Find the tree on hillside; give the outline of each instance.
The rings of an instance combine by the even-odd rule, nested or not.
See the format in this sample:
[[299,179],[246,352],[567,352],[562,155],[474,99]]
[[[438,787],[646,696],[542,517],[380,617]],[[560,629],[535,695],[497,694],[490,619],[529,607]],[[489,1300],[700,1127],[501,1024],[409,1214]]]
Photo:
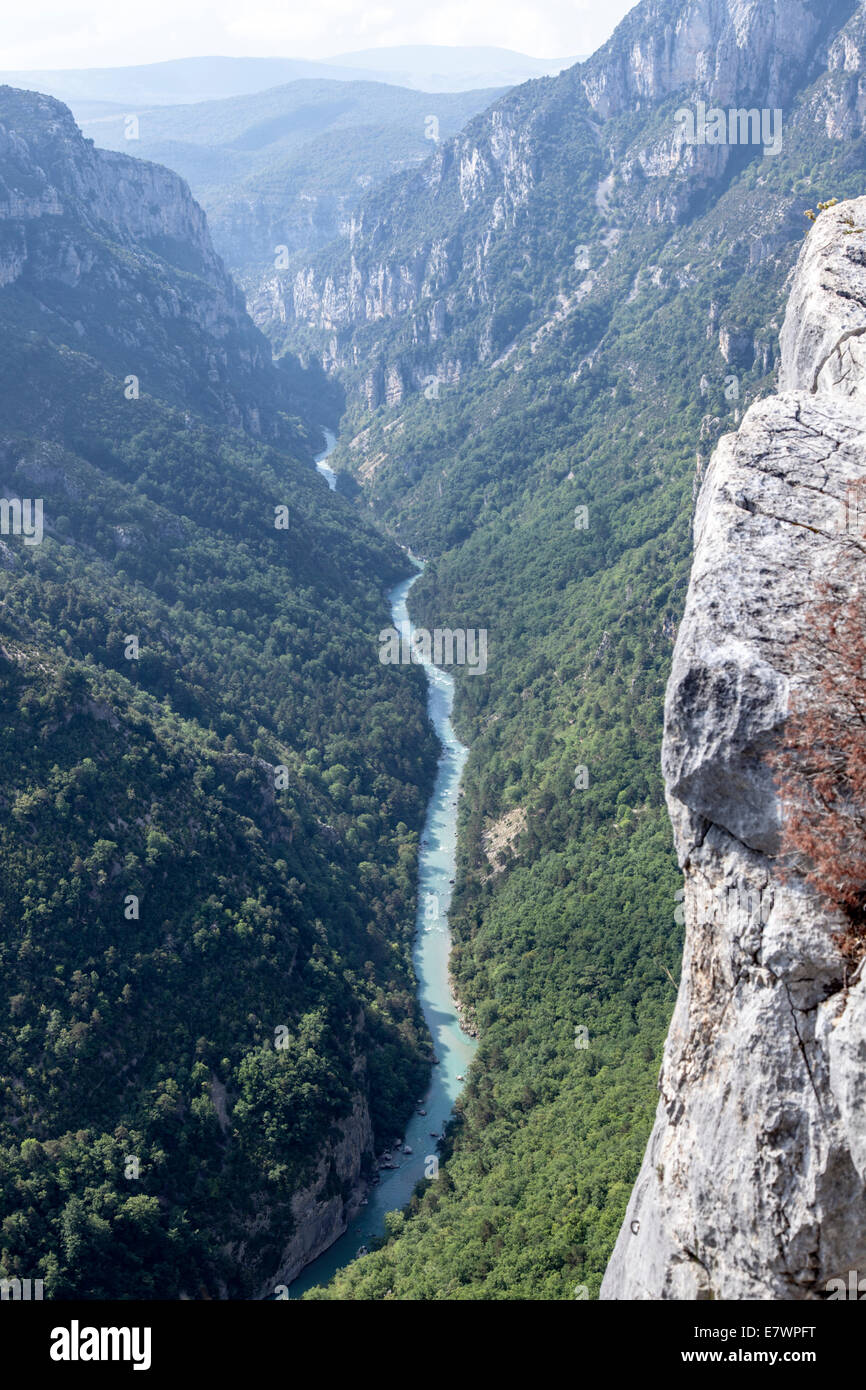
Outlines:
[[827,900],[845,914],[849,924],[840,941],[844,952],[854,960],[866,952],[866,592],[827,583],[811,606],[805,628],[794,649],[795,667],[804,677],[793,690],[783,745],[770,756],[784,810],[781,852],[788,869],[795,865]]

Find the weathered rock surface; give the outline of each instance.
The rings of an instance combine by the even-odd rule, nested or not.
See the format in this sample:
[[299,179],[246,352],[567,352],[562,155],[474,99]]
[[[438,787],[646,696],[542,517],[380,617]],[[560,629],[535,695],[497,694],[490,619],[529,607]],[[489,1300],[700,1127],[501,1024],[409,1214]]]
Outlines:
[[849,981],[834,935],[840,923],[801,880],[781,881],[775,857],[781,813],[762,755],[781,737],[790,692],[803,679],[791,650],[821,581],[831,570],[850,585],[862,582],[866,550],[847,506],[850,484],[866,474],[866,383],[858,347],[866,328],[866,232],[845,233],[864,224],[866,198],[822,214],[801,255],[782,336],[784,393],[751,407],[738,433],[721,440],[698,497],[692,577],[667,694],[662,764],[678,855],[685,877],[685,947],[679,995],[665,1050],[656,1123],[602,1288],[603,1299],[812,1299],[825,1297],[828,1280],[866,1267],[866,980]]
[[783,391],[802,391],[814,394],[828,391],[866,401],[866,201],[864,197],[820,217],[811,231],[792,294],[781,338],[782,358],[779,387]]
[[[751,91],[758,106],[775,107],[785,101],[791,70],[807,61],[821,28],[822,14],[804,0],[699,0],[673,7],[668,0],[653,0],[631,11],[607,45],[606,63],[595,58],[585,65],[585,90],[595,109],[604,117],[615,114],[641,100],[656,100],[698,79],[707,85],[711,99],[720,106],[737,101]],[[827,8],[844,15],[844,5],[828,0]]]
[[[262,1285],[257,1294],[258,1298],[268,1298],[279,1285],[289,1285],[305,1267],[333,1244],[345,1231],[349,1222],[357,1213],[366,1187],[360,1176],[366,1160],[372,1162],[374,1147],[372,1124],[366,1099],[358,1094],[350,1115],[338,1125],[338,1135],[321,1154],[314,1179],[309,1186],[295,1193],[292,1199],[294,1231],[283,1251],[276,1274]],[[348,1197],[328,1192],[328,1179],[332,1170],[339,1182],[350,1188]]]

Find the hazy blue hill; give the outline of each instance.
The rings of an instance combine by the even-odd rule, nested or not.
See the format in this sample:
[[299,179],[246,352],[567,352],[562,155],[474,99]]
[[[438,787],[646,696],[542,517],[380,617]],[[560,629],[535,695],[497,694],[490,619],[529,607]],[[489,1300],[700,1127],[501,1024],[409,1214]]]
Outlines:
[[372,80],[434,92],[461,92],[477,87],[512,85],[565,66],[577,59],[544,60],[492,47],[420,45],[375,49],[318,61],[278,57],[199,57],[112,68],[0,71],[0,81],[13,85],[43,91],[70,103],[101,101],[119,103],[129,110],[145,105],[197,102],[250,94],[301,79],[347,81]]
[[363,80],[369,77],[368,71],[287,58],[243,58],[214,56],[178,59],[158,63],[112,68],[10,71],[0,72],[0,80],[13,86],[43,91],[75,106],[77,102],[105,101],[119,104],[130,111],[141,105],[168,104],[214,100],[261,91],[272,86],[304,78],[344,80]]
[[[250,175],[277,154],[293,152],[326,131],[352,132],[357,126],[378,125],[416,135],[418,153],[430,154],[430,139],[424,144],[424,124],[428,114],[438,115],[441,137],[457,133],[469,118],[485,108],[499,93],[494,90],[438,95],[431,106],[429,95],[370,81],[340,82],[305,79],[259,93],[187,105],[150,107],[139,113],[139,139],[130,139],[125,136],[124,113],[113,112],[83,124],[83,133],[102,147],[150,159],[163,141],[171,141],[190,146],[235,151],[246,158],[236,167]],[[187,178],[187,170],[177,170]],[[200,176],[190,181],[202,183]]]
[[390,80],[428,92],[460,91],[482,86],[487,87],[514,86],[538,76],[554,74],[579,61],[579,57],[537,58],[494,46],[403,45],[335,55],[330,61],[350,67],[368,68],[387,75]]

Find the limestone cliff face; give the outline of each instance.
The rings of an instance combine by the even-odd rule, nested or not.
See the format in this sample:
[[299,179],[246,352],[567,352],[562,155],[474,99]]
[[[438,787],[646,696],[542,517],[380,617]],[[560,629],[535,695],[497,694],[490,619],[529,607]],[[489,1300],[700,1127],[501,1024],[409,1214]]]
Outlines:
[[[358,1212],[376,1165],[374,1131],[370,1112],[366,1060],[361,1048],[363,1042],[360,1021],[355,1034],[358,1051],[354,1067],[355,1087],[350,1111],[335,1123],[322,1142],[308,1173],[308,1180],[293,1191],[288,1203],[275,1206],[264,1188],[252,1194],[249,1212],[237,1228],[241,1232],[226,1243],[222,1250],[232,1265],[244,1271],[253,1299],[271,1299],[280,1287],[290,1285],[300,1272],[341,1237]],[[231,1135],[231,1101],[214,1077],[211,1094],[223,1133]],[[275,1260],[270,1252],[273,1248],[280,1250]],[[224,1284],[223,1295],[229,1296]]]
[[[352,1113],[338,1125],[339,1134],[321,1155],[314,1180],[305,1188],[295,1193],[292,1199],[293,1232],[283,1251],[276,1274],[261,1285],[257,1297],[269,1297],[279,1285],[289,1285],[305,1267],[331,1246],[345,1231],[349,1222],[356,1214],[367,1186],[361,1177],[362,1169],[373,1160],[374,1148],[373,1131],[366,1098],[359,1094],[355,1100]],[[328,1190],[330,1173],[349,1190],[347,1196]]]
[[710,100],[723,106],[751,95],[750,104],[773,107],[783,105],[789,96],[791,76],[808,61],[828,10],[843,16],[846,8],[836,0],[825,0],[820,7],[806,0],[687,0],[647,0],[628,14],[607,46],[585,66],[583,84],[594,109],[604,118],[634,107],[635,101],[657,101],[698,81]]
[[827,1281],[866,1266],[866,979],[849,979],[833,937],[839,923],[801,880],[780,881],[776,859],[781,811],[762,756],[781,736],[791,691],[800,679],[790,648],[822,577],[832,570],[852,585],[862,582],[864,553],[845,512],[848,485],[866,474],[866,369],[860,342],[866,333],[866,198],[822,214],[800,257],[782,336],[781,394],[753,405],[736,435],[724,437],[713,457],[698,500],[692,577],[668,686],[662,759],[669,808],[685,882],[685,948],[678,999],[665,1050],[656,1123],[601,1292],[604,1299],[813,1299],[825,1296]]
[[167,169],[114,152],[98,150],[81,135],[67,107],[50,97],[0,86],[0,292],[17,300],[19,315],[30,316],[35,337],[43,333],[93,357],[122,382],[129,373],[139,378],[141,392],[196,409],[274,441],[287,437],[282,413],[294,410],[287,383],[273,365],[269,345],[247,315],[244,300],[213,249],[205,216],[182,179]]
[[[641,0],[593,57],[553,78],[526,84],[503,97],[437,149],[422,166],[367,194],[337,240],[292,274],[270,271],[250,298],[254,317],[293,345],[312,349],[330,371],[342,371],[353,394],[372,409],[421,391],[432,373],[444,381],[448,362],[462,375],[478,364],[494,364],[521,332],[539,332],[554,314],[572,314],[589,293],[572,274],[576,250],[599,214],[606,220],[590,260],[593,272],[646,252],[632,241],[652,226],[683,227],[719,196],[746,153],[736,138],[721,144],[693,143],[673,116],[678,107],[694,111],[698,102],[733,110],[774,113],[775,153],[802,144],[804,164],[812,159],[817,132],[836,141],[861,133],[866,101],[860,75],[866,8],[856,0]],[[802,206],[786,208],[785,198],[767,199],[758,229],[751,225],[748,255],[755,264],[778,252],[799,231]],[[592,304],[606,314],[602,276]],[[727,218],[726,232],[740,226],[739,210]],[[514,296],[525,290],[529,298],[516,313]],[[623,238],[616,249],[604,240],[614,231]],[[557,223],[575,230],[560,239],[554,230]],[[388,372],[398,377],[396,391],[385,386]],[[362,374],[358,362],[375,364]]]

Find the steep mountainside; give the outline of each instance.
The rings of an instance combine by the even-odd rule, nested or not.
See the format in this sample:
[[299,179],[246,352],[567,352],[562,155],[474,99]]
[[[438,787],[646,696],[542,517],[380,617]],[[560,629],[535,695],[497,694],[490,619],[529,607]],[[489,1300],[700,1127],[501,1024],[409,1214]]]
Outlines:
[[848,524],[854,484],[866,476],[866,374],[859,342],[866,330],[866,198],[823,212],[801,257],[782,334],[781,394],[752,406],[739,430],[718,445],[701,491],[695,523],[695,561],[667,694],[663,764],[679,859],[685,874],[686,943],[680,991],[665,1051],[656,1124],[601,1293],[612,1299],[811,1299],[827,1295],[828,1283],[864,1266],[866,1237],[860,1217],[865,1195],[863,1031],[866,985],[845,960],[837,939],[845,924],[796,873],[780,876],[778,857],[781,810],[765,755],[781,739],[792,688],[805,683],[796,643],[809,621],[809,609],[827,575],[844,595],[860,588],[863,570],[862,528]]
[[[681,907],[658,766],[663,695],[687,583],[693,503],[712,448],[755,397],[772,391],[788,280],[817,202],[861,192],[863,157],[861,76],[866,6],[789,0],[643,0],[587,64],[509,93],[416,171],[362,202],[346,237],[289,280],[275,275],[257,312],[293,349],[311,348],[348,389],[349,410],[337,463],[343,492],[375,510],[430,563],[412,595],[424,623],[489,627],[489,675],[460,681],[457,725],[471,747],[461,817],[454,973],[462,997],[479,1022],[481,1042],[445,1172],[389,1244],[342,1275],[329,1297],[564,1297],[597,1292],[650,1128],[655,1076],[678,968]],[[690,144],[680,112],[704,103],[758,110],[757,143]],[[516,825],[492,863],[484,847]],[[764,110],[770,149],[759,139]]]
[[181,179],[165,168],[96,149],[81,134],[67,108],[52,98],[0,87],[0,276],[6,316],[32,343],[47,337],[57,346],[94,357],[121,382],[135,375],[139,393],[177,404],[194,400],[199,413],[273,442],[299,442],[298,417],[317,382],[290,359],[283,370],[274,372],[269,344],[249,320],[242,297],[213,249],[204,214]]
[[[856,76],[863,18],[854,0],[814,4],[791,0],[759,5],[752,0],[643,0],[593,59],[557,77],[529,83],[507,95],[433,156],[414,176],[364,200],[341,242],[291,276],[272,275],[265,297],[273,318],[291,325],[291,339],[317,343],[327,361],[347,370],[367,405],[392,404],[423,386],[429,373],[454,382],[474,362],[491,366],[512,343],[534,343],[534,334],[566,336],[597,307],[586,346],[596,347],[610,323],[612,290],[646,294],[654,286],[636,284],[636,274],[668,243],[672,227],[689,226],[740,177],[738,210],[745,221],[728,228],[735,257],[747,250],[752,269],[779,251],[801,225],[792,215],[792,194],[819,154],[821,171],[839,136],[859,136],[862,111]],[[688,145],[674,112],[699,100],[726,107],[782,110],[782,158],[739,143]],[[699,277],[699,266],[690,264],[689,284]]]
[[335,1237],[359,1198],[376,1149],[401,1126],[425,1077],[430,1055],[410,967],[417,843],[436,755],[420,673],[381,666],[376,636],[388,617],[382,586],[406,572],[405,556],[326,488],[287,409],[293,398],[210,245],[201,211],[177,176],[138,161],[93,151],[56,101],[6,90],[0,93],[0,227],[5,283],[0,290],[0,737],[7,774],[0,792],[0,1277],[44,1278],[46,1297],[174,1298],[265,1295]]
[[291,267],[338,236],[362,190],[380,185],[395,172],[421,164],[437,140],[451,137],[499,93],[475,90],[459,95],[430,95],[372,82],[305,81],[229,100],[139,110],[133,127],[124,111],[82,121],[82,130],[99,145],[165,164],[183,176],[206,211],[215,244],[240,284],[252,292],[273,270],[277,259]]
[[[388,195],[365,199],[343,242],[291,279],[271,278],[270,293],[274,313],[320,330],[325,348],[339,366],[350,367],[360,345],[376,345],[408,391],[423,369],[449,379],[458,342],[461,367],[476,360],[491,363],[523,327],[559,311],[561,318],[581,317],[598,294],[599,266],[610,261],[609,280],[641,229],[687,222],[712,188],[712,202],[761,150],[741,145],[687,145],[673,111],[700,98],[720,106],[782,108],[784,145],[792,145],[804,105],[809,137],[819,115],[829,137],[860,132],[857,78],[839,81],[837,74],[856,73],[861,16],[827,54],[826,42],[856,7],[855,0],[835,0],[830,6],[779,0],[770,6],[711,0],[644,0],[589,63],[512,91]],[[791,208],[779,207],[767,225],[759,259],[774,251],[770,234],[782,239]],[[760,195],[746,214],[752,222],[771,211]],[[781,164],[771,156],[760,172],[760,186]],[[803,104],[803,92],[829,68],[831,72]],[[521,300],[520,313],[506,314],[514,299]],[[382,319],[394,329],[382,335]],[[360,330],[374,324],[375,336]]]

